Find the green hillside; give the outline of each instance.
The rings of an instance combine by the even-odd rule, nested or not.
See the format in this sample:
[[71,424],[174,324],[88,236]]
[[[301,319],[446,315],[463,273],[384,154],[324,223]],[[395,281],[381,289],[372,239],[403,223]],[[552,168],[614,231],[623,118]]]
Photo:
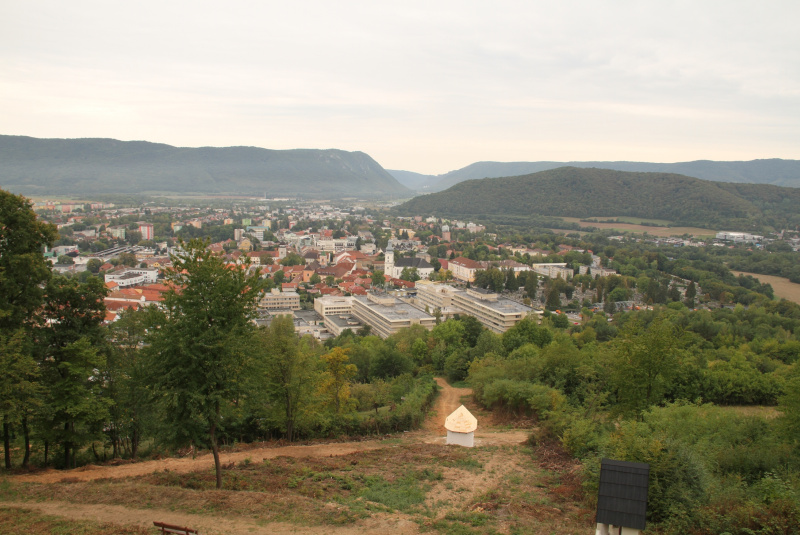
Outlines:
[[591,168],[564,167],[522,176],[464,181],[445,191],[414,198],[397,208],[403,213],[491,219],[501,216],[527,216],[534,215],[570,217],[622,216],[669,220],[676,224],[697,226],[748,225],[755,221],[770,225],[797,225],[800,221],[800,189],[766,185],[734,184],[707,181],[681,175],[662,173],[628,172]]
[[409,190],[404,187],[367,154],[330,149],[270,150],[256,147],[186,148],[140,141],[121,141],[110,139],[41,139],[19,136],[0,136],[0,188],[29,195],[60,194],[158,193],[276,195],[307,196],[356,196],[381,197],[410,195]]
[[791,187],[800,187],[800,160],[760,159],[749,161],[718,161],[702,160],[686,162],[665,163],[614,161],[562,162],[543,161],[529,162],[477,162],[460,169],[430,178],[431,191],[441,191],[465,180],[523,175],[567,166],[585,168],[597,168],[631,172],[644,172],[675,173],[712,181],[763,184]]

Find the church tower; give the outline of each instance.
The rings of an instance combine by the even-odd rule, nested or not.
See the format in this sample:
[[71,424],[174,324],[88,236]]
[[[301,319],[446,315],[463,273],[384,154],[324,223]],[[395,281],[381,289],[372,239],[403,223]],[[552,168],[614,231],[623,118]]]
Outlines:
[[385,254],[384,273],[392,278],[396,278],[394,274],[394,252],[392,246],[388,244]]

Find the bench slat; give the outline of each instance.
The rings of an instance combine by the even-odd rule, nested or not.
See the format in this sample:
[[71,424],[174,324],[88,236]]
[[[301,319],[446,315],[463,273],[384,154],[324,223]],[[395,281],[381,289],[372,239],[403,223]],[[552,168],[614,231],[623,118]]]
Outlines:
[[199,535],[199,531],[190,528],[154,521],[154,526],[160,528],[163,533],[170,533],[178,535]]

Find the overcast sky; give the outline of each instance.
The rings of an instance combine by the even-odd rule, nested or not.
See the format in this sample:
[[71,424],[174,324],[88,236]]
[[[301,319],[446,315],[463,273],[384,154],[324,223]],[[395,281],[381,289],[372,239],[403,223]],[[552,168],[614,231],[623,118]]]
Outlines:
[[619,160],[670,162],[694,160],[800,159],[800,3],[796,1],[541,1],[312,1],[167,1],[0,0],[0,133],[41,137],[100,137],[161,142],[179,146],[256,146],[274,149],[331,148],[367,152],[384,167],[437,175],[478,161]]

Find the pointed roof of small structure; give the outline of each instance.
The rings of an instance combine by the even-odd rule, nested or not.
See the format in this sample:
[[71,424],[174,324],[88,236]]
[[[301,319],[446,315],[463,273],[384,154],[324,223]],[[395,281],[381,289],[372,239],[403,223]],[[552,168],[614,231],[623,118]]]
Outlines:
[[477,428],[477,419],[462,405],[447,417],[445,423],[445,428],[449,431],[464,433],[469,433],[474,432]]

